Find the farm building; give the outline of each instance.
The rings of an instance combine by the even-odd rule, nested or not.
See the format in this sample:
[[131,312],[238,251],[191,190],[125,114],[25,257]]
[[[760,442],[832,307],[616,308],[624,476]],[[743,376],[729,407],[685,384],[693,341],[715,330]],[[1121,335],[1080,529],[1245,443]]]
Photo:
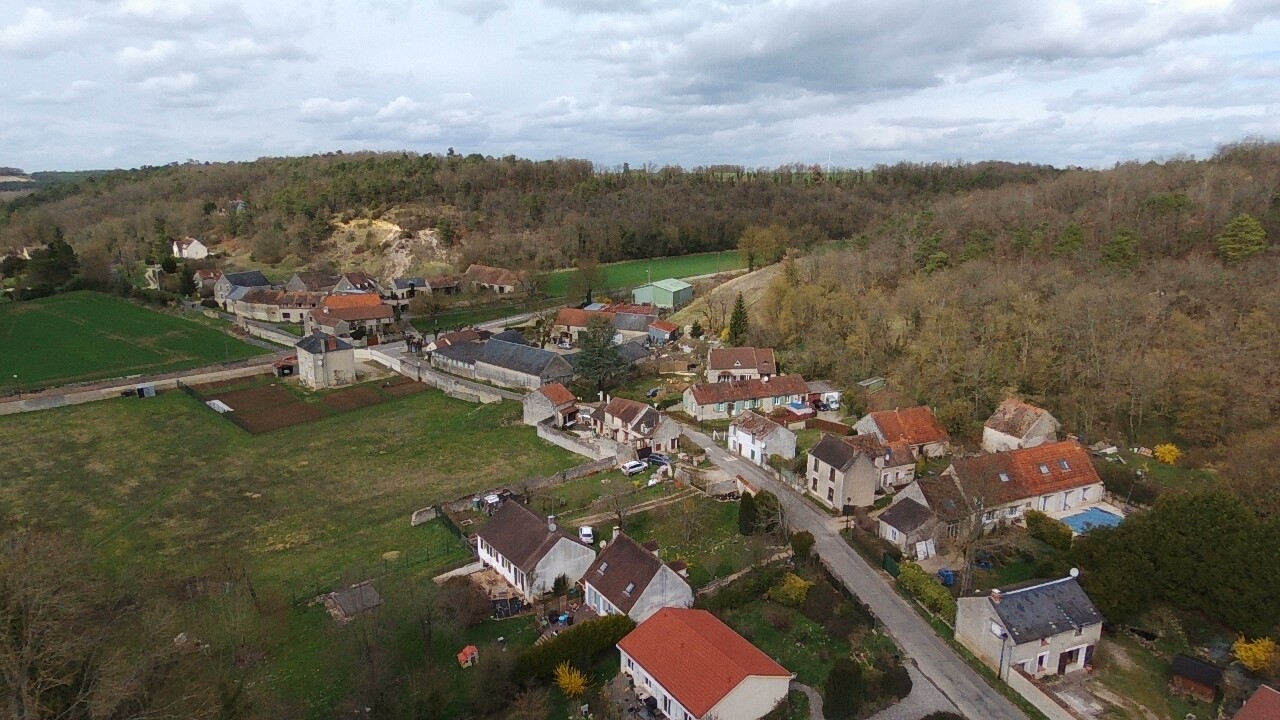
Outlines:
[[474,378],[504,387],[534,389],[550,383],[569,384],[573,378],[573,368],[562,356],[543,349],[493,338],[484,343],[475,362]]
[[297,292],[307,291],[328,293],[332,291],[340,280],[342,276],[314,271],[304,271],[295,273],[285,286],[286,290]]
[[560,429],[571,427],[576,424],[578,416],[577,399],[569,389],[560,383],[551,383],[534,390],[522,399],[524,424],[535,425],[548,420],[553,427]]
[[356,378],[354,348],[350,343],[327,333],[313,333],[296,343],[299,377],[304,384],[313,389],[341,386],[355,382]]
[[467,269],[464,277],[473,290],[486,290],[501,294],[508,294],[513,293],[522,285],[522,279],[520,274],[512,270],[478,264],[472,264]]
[[650,304],[662,309],[670,310],[683,306],[693,299],[693,285],[677,279],[665,279],[643,285],[634,289],[632,293],[634,304]]
[[356,616],[380,606],[384,601],[375,588],[366,581],[326,595],[324,601],[326,608],[332,617],[340,623],[344,624],[349,622]]

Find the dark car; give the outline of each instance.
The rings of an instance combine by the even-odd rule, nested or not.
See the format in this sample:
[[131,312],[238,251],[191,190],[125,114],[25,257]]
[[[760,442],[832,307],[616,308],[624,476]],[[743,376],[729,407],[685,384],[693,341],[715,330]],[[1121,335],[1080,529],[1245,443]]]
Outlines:
[[668,456],[658,453],[651,453],[647,458],[648,462],[652,465],[656,466],[660,465],[665,466],[671,466],[671,461]]

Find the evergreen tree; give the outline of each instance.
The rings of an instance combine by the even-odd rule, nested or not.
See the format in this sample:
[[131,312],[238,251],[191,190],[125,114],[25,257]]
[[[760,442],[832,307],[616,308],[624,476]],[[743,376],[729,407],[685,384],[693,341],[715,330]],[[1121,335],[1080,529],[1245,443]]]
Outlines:
[[198,290],[194,271],[188,266],[184,264],[179,275],[179,294],[185,296],[194,295]]
[[730,345],[738,346],[746,342],[749,326],[749,322],[743,296],[738,292],[733,309],[728,330],[728,341]]
[[580,334],[578,339],[580,348],[576,370],[583,379],[595,386],[598,392],[603,391],[628,372],[629,366],[626,360],[620,355],[619,347],[614,341],[614,329],[607,319],[600,317],[593,317],[589,322],[587,329]]
[[697,339],[701,338],[704,334],[704,329],[700,322],[701,321],[694,321],[690,328],[690,332],[689,333],[692,338]]
[[739,502],[738,523],[739,530],[742,535],[749,535],[753,534],[756,528],[758,516],[754,496],[749,493],[742,496]]
[[161,262],[161,269],[167,274],[176,274],[178,267],[177,260],[171,255],[166,255]]
[[836,660],[828,674],[823,690],[823,708],[825,717],[831,720],[848,720],[856,715],[864,700],[866,689],[866,685],[861,666],[851,658],[843,657]]
[[1101,259],[1103,263],[1114,269],[1128,272],[1133,270],[1138,266],[1140,259],[1137,253],[1137,236],[1129,230],[1121,229],[1115,233],[1111,241],[1103,247]]
[[32,286],[54,289],[65,284],[75,277],[79,271],[79,261],[72,247],[65,240],[59,227],[55,232],[55,237],[42,249],[33,251],[27,266],[26,280]]
[[1226,262],[1235,262],[1265,250],[1269,245],[1266,232],[1259,220],[1248,214],[1241,214],[1234,218],[1217,238],[1218,252]]
[[1073,257],[1082,249],[1084,241],[1084,233],[1080,225],[1072,223],[1064,228],[1052,250],[1051,254],[1055,257]]

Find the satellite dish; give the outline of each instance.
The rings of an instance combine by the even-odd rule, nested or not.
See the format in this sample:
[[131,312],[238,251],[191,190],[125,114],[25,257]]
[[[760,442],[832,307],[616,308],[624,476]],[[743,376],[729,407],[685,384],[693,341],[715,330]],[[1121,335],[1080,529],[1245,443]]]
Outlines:
[[1079,576],[1079,569],[1072,567],[1069,572],[1070,577],[1075,578]]

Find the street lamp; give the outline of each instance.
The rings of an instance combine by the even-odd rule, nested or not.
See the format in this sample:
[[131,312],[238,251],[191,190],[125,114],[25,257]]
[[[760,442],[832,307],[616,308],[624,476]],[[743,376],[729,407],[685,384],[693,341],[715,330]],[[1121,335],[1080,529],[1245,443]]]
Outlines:
[[1007,682],[1007,675],[1005,663],[1006,642],[1009,638],[1009,632],[1002,630],[999,636],[1001,640],[1001,651],[1000,662],[998,668],[998,678]]

